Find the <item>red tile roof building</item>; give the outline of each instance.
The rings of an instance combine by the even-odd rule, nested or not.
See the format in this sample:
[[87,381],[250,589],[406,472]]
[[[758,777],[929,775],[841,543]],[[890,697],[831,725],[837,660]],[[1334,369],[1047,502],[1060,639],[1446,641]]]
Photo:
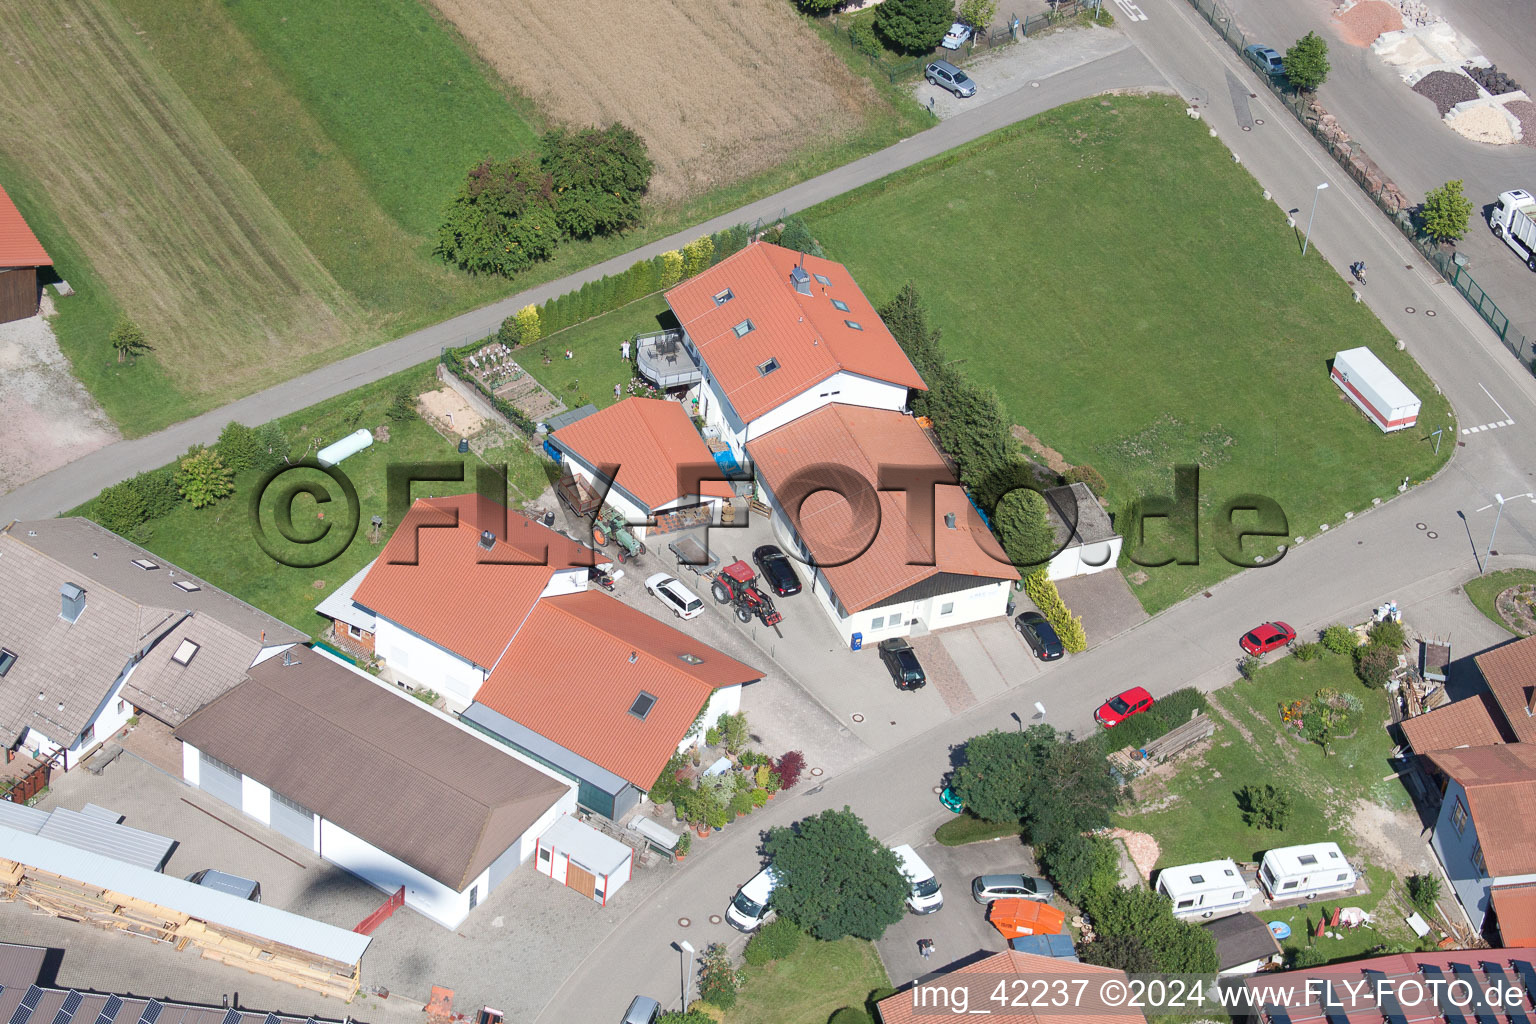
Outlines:
[[[1124,973],[1116,969],[1017,951],[1006,950],[939,973],[875,1004],[880,1024],[925,1024],[946,1017],[971,1017],[994,1024],[1145,1024],[1145,1018],[1139,1011],[1092,1000],[1099,992],[1098,984],[1107,979],[1127,979]],[[1042,991],[1036,979],[1073,978],[1060,992],[1075,994],[1068,998],[1082,1000],[1077,1009],[1058,1005],[1042,1012],[1014,1008],[1017,996],[1028,1002],[1028,991]],[[964,992],[965,1010],[956,1010],[960,1000],[946,998]],[[1001,983],[1004,1000],[996,1000]],[[1074,980],[1081,979],[1086,983],[1079,989]],[[1046,1004],[1054,997],[1047,995],[1041,1002]],[[942,1003],[937,998],[942,992],[946,997]]]
[[52,265],[52,261],[5,190],[0,187],[0,323],[36,315],[40,296],[36,268]]
[[1479,839],[1488,876],[1495,878],[1536,873],[1536,744],[1519,743],[1444,750],[1428,755],[1438,768],[1464,791],[1469,811]]

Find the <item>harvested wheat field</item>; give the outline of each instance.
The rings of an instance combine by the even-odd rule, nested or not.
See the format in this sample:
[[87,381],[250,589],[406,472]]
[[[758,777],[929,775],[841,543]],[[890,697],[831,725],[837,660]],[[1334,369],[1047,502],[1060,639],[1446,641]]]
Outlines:
[[550,119],[580,125],[621,121],[643,135],[657,169],[650,194],[657,202],[671,202],[736,181],[782,162],[809,143],[833,141],[855,132],[884,101],[866,81],[854,75],[794,13],[786,0],[738,0],[727,8],[688,0],[590,0],[581,4],[559,0],[431,0],[509,84],[533,100]]
[[353,343],[358,314],[351,299],[340,289],[178,89],[147,55],[140,40],[106,0],[59,0],[45,4],[7,3],[0,45],[8,67],[0,79],[0,106],[27,116],[0,118],[0,151],[35,182],[63,229],[85,254],[117,305],[143,328],[165,373],[192,405],[207,408],[216,399],[253,390],[277,371],[286,379],[295,365],[327,359],[326,351]]

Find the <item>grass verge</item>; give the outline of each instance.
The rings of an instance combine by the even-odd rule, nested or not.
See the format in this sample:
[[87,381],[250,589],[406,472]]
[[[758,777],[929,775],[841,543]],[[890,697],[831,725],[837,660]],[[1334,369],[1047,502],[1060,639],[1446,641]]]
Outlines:
[[1507,631],[1514,632],[1496,609],[1496,599],[1504,590],[1514,586],[1536,584],[1536,571],[1523,569],[1511,569],[1493,572],[1469,581],[1462,587],[1466,596],[1484,616]]
[[[571,408],[590,402],[601,408],[614,404],[614,387],[618,386],[621,398],[633,375],[632,364],[622,358],[621,344],[637,333],[648,333],[662,329],[660,317],[667,315],[670,322],[669,308],[664,298],[658,294],[638,300],[611,312],[558,332],[519,350],[516,355],[519,365]],[[567,351],[573,353],[570,359],[564,358]]]
[[736,1005],[724,1014],[723,1024],[824,1024],[833,1013],[844,1007],[863,1008],[870,992],[890,985],[873,943],[851,937],[828,943],[806,938],[790,957],[756,968],[749,968]]
[[[909,280],[917,286],[958,367],[995,385],[1011,418],[1077,464],[1091,464],[1103,474],[1117,511],[1133,496],[1172,494],[1175,464],[1200,465],[1200,564],[1149,569],[1134,589],[1146,609],[1156,612],[1236,571],[1216,550],[1213,524],[1223,503],[1241,494],[1267,494],[1286,512],[1286,535],[1308,535],[1394,493],[1402,479],[1425,480],[1450,454],[1434,455],[1427,433],[1453,424],[1448,403],[1321,257],[1300,258],[1299,241],[1253,178],[1170,97],[1114,97],[1066,105],[815,207],[805,217],[829,254],[846,263],[878,304]],[[1343,399],[1328,377],[1328,361],[1338,350],[1367,345],[1424,401],[1418,428],[1384,436]],[[1151,554],[1170,546],[1160,520],[1146,529]],[[935,239],[954,239],[954,259],[931,259]],[[1083,215],[1108,196],[1136,196],[1097,215]],[[1274,554],[1274,538],[1252,538],[1243,551]]]
[[933,837],[941,844],[947,846],[958,846],[1022,834],[1021,826],[1016,823],[997,824],[980,819],[967,812],[962,812],[939,826]]

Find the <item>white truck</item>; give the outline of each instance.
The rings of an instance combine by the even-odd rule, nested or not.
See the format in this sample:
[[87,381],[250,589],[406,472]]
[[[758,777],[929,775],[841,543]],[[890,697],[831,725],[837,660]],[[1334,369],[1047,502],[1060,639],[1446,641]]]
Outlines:
[[1489,215],[1489,224],[1495,236],[1500,238],[1523,259],[1532,271],[1536,271],[1536,197],[1526,190],[1511,190],[1501,194]]

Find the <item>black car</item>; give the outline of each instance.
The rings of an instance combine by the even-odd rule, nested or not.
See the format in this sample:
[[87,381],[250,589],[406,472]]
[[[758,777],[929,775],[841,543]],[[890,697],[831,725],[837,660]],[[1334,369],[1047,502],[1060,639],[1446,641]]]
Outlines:
[[896,638],[880,642],[878,648],[881,659],[891,674],[896,686],[899,690],[915,690],[926,685],[926,677],[923,669],[910,645],[905,639]]
[[774,545],[763,545],[753,551],[753,560],[757,566],[767,586],[777,595],[781,597],[794,595],[801,592],[802,586],[791,561],[780,548]]
[[1015,620],[1015,626],[1032,651],[1041,660],[1048,661],[1063,658],[1064,648],[1055,630],[1041,613],[1034,611],[1019,614]]

